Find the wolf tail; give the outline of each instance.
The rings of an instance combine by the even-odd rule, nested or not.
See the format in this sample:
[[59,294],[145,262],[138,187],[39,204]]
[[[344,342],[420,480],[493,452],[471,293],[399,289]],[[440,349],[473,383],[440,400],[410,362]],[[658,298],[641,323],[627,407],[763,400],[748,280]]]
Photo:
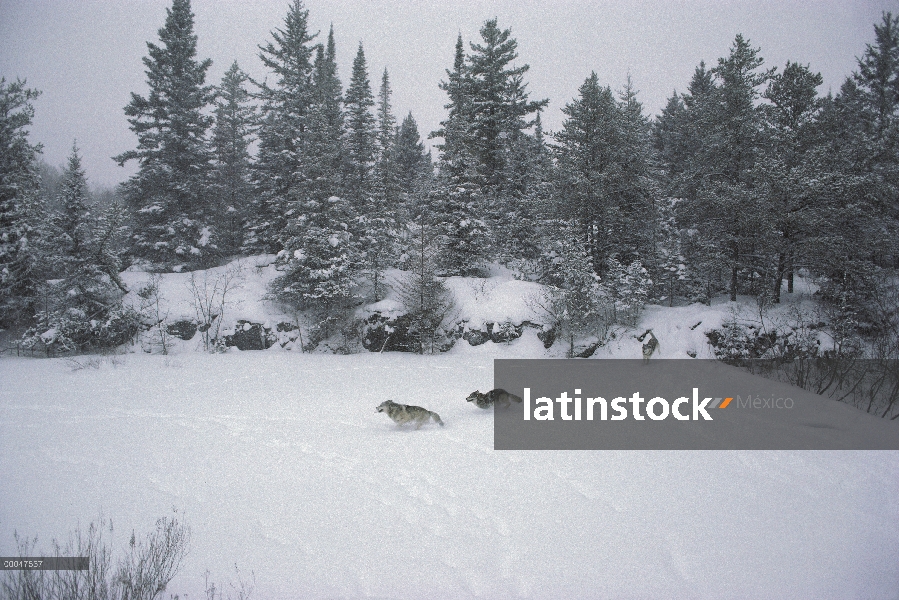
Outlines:
[[431,412],[430,414],[434,421],[440,425],[440,426],[444,426],[445,425],[438,414],[435,412]]

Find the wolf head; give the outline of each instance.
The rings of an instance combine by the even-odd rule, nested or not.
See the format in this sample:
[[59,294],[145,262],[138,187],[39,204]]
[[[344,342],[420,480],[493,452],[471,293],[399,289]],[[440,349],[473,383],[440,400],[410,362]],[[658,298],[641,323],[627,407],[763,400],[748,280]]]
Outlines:
[[390,407],[397,404],[391,400],[383,401],[379,406],[376,407],[376,411],[380,413],[389,410]]
[[476,391],[472,393],[468,396],[466,400],[469,402],[477,401],[479,398],[483,396],[477,389]]

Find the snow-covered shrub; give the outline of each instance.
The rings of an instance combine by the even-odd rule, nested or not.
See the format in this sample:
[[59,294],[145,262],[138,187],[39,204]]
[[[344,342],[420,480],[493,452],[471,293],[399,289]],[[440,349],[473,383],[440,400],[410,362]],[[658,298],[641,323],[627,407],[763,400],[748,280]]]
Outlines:
[[71,278],[54,282],[48,282],[44,291],[44,309],[37,312],[34,320],[23,336],[23,346],[44,350],[49,355],[60,353],[70,353],[112,348],[129,342],[139,331],[141,319],[139,313],[121,304],[121,295],[106,282],[88,278]]

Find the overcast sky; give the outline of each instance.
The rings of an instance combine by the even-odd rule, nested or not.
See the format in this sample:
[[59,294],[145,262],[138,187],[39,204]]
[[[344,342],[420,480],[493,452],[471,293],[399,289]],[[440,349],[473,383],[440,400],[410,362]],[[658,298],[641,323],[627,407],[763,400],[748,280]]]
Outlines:
[[[650,2],[644,0],[600,1],[475,0],[447,1],[306,0],[312,28],[324,42],[330,23],[334,25],[341,80],[346,87],[358,43],[363,42],[375,95],[385,66],[392,81],[394,114],[400,119],[411,110],[424,138],[444,116],[445,95],[437,86],[452,63],[455,40],[460,31],[466,42],[479,40],[478,30],[486,19],[497,17],[501,28],[510,28],[519,45],[519,63],[531,65],[527,78],[532,99],[550,98],[550,106],[544,114],[545,128],[557,131],[562,123],[561,106],[570,101],[591,71],[596,71],[601,83],[619,91],[629,72],[648,115],[657,115],[673,90],[684,91],[696,65],[702,60],[712,65],[727,53],[736,33],[741,33],[760,49],[767,66],[782,66],[788,60],[806,63],[825,77],[821,92],[836,91],[873,38],[873,25],[885,10],[899,12],[899,2],[882,0],[757,1],[693,0]],[[132,92],[147,94],[144,67],[147,41],[157,42],[170,0],[0,0],[0,74],[8,80],[26,78],[29,86],[44,92],[35,103],[36,114],[30,140],[44,144],[44,160],[62,166],[76,137],[91,183],[111,186],[126,179],[135,169],[118,167],[109,157],[136,146],[123,112]],[[216,84],[234,60],[255,78],[265,78],[256,47],[270,39],[269,31],[281,26],[290,0],[193,0],[199,57],[213,59],[207,82]]]

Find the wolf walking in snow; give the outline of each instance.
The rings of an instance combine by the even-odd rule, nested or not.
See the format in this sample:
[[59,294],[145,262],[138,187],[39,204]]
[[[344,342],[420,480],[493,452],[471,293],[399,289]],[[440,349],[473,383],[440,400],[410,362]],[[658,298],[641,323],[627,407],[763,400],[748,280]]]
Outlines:
[[476,390],[467,397],[467,402],[474,402],[480,409],[487,409],[495,405],[505,408],[509,407],[513,401],[518,403],[522,403],[522,398],[503,389],[494,389],[486,393],[482,393]]
[[642,347],[642,351],[644,362],[648,362],[650,358],[654,353],[659,352],[660,345],[658,340],[654,335],[652,329],[648,329],[643,334],[636,338],[639,342],[643,342],[648,334],[650,338]]
[[431,418],[441,426],[445,425],[438,414],[419,406],[399,404],[391,400],[387,400],[379,405],[376,409],[379,413],[384,412],[396,423],[401,426],[407,423],[413,422],[416,423],[415,429],[419,429],[424,424],[428,422]]

